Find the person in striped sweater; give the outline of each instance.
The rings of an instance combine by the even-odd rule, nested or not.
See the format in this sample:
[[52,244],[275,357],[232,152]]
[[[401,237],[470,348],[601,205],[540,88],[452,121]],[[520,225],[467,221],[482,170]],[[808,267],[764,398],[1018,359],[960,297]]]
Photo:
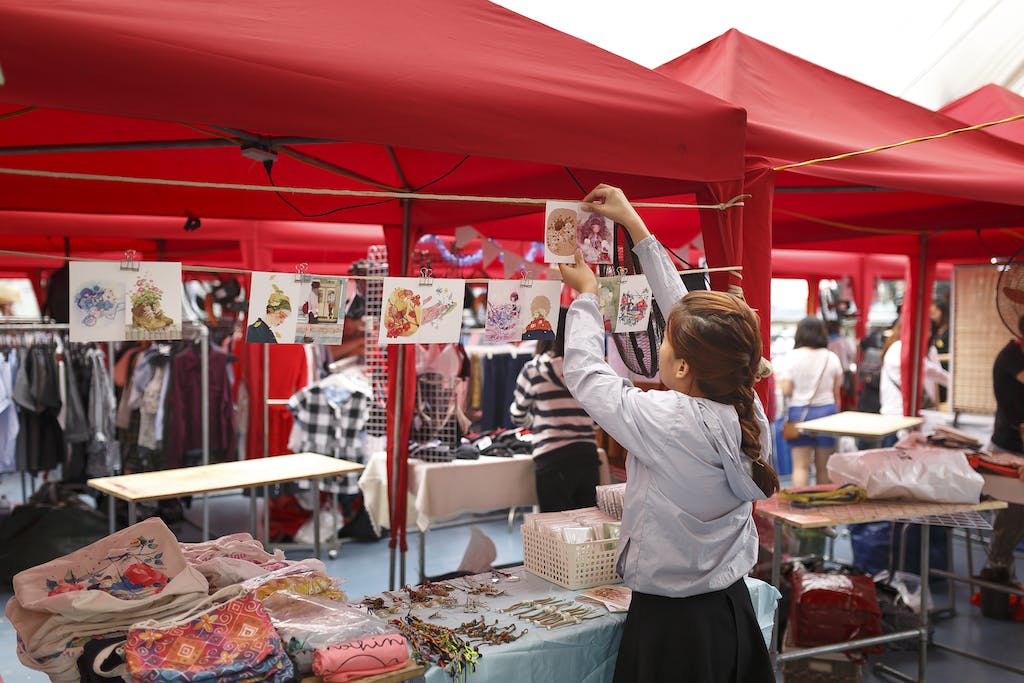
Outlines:
[[515,425],[529,428],[533,435],[533,455],[536,468],[536,485],[541,512],[550,512],[596,506],[596,487],[599,482],[599,465],[593,420],[572,396],[564,383],[562,366],[563,360],[565,319],[568,308],[560,308],[558,329],[554,341],[538,341],[535,357],[526,363],[519,374],[510,411],[512,421]]

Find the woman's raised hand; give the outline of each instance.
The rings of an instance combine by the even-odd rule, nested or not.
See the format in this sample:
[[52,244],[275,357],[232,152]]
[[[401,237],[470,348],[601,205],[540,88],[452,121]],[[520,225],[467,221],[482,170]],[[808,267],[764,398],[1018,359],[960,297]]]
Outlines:
[[585,262],[581,251],[578,248],[575,254],[575,264],[569,264],[562,263],[558,264],[562,277],[564,283],[579,293],[586,293],[597,294],[598,289],[596,277],[589,265]]
[[618,223],[625,227],[635,242],[642,239],[650,234],[644,223],[621,189],[605,184],[600,184],[587,195],[583,201],[590,204],[589,209]]

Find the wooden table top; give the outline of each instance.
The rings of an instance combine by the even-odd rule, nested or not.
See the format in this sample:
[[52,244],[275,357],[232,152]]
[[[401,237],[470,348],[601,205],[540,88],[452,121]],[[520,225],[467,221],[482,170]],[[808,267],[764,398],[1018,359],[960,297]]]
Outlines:
[[923,423],[924,419],[920,417],[914,417],[894,416],[854,411],[845,411],[839,413],[811,420],[796,423],[796,427],[801,431],[846,436],[873,438],[881,438],[895,433],[903,429],[910,429]]
[[[427,667],[415,663],[414,661],[410,660],[409,664],[402,669],[391,672],[353,679],[350,683],[399,683],[413,679],[423,675],[426,671]],[[322,679],[317,676],[308,676],[301,679],[303,683],[322,683]]]
[[315,453],[299,453],[271,457],[108,477],[89,479],[87,485],[128,502],[146,501],[287,482],[291,481],[339,475],[362,471],[364,465]]
[[985,501],[974,504],[939,503],[887,500],[871,500],[860,503],[809,508],[796,508],[789,502],[774,496],[768,500],[756,502],[755,513],[769,518],[776,519],[796,528],[818,528],[831,526],[903,519],[914,519],[959,513],[1001,509],[1007,507],[1007,503],[999,500]]

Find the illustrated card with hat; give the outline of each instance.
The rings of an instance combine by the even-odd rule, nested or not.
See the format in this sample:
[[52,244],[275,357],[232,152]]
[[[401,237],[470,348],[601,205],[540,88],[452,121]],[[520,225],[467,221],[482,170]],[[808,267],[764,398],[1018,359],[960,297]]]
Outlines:
[[248,322],[246,338],[247,343],[295,343],[298,312],[301,306],[300,285],[294,273],[253,272],[250,281]]

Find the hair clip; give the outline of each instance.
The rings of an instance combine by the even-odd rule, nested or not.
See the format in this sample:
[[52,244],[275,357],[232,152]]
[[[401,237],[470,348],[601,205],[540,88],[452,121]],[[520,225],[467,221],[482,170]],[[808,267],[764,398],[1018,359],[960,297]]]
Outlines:
[[138,271],[140,266],[139,263],[136,259],[138,252],[134,249],[127,249],[124,253],[124,260],[121,262],[120,269],[124,271]]
[[420,271],[419,286],[426,287],[432,286],[433,282],[433,274],[432,269],[428,266],[421,266]]
[[524,267],[522,271],[521,282],[520,280],[519,286],[524,288],[528,287],[532,287],[533,283],[532,272],[528,267]]
[[308,270],[308,263],[302,262],[303,263],[298,263],[295,267],[296,272],[295,275],[295,283],[301,283]]
[[624,282],[626,277],[628,273],[625,267],[620,266],[616,268],[616,272],[618,277],[618,281],[620,284]]

